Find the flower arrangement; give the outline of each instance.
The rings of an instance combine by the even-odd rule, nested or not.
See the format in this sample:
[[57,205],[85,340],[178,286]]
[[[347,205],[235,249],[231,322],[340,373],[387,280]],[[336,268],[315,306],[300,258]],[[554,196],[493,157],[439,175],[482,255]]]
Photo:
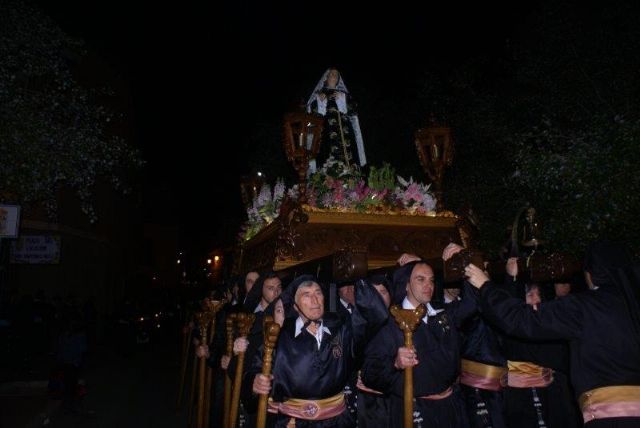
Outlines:
[[[389,213],[413,215],[435,215],[436,199],[430,191],[430,186],[414,181],[412,177],[407,180],[396,174],[394,169],[386,162],[381,168],[371,167],[367,178],[356,166],[349,166],[330,156],[321,169],[309,177],[307,192],[307,209],[314,211],[330,211],[372,213]],[[296,200],[298,196],[298,185],[286,190],[283,180],[279,179],[272,192],[268,184],[264,184],[259,194],[254,200],[252,207],[247,210],[248,220],[241,233],[242,239],[248,240],[277,218],[285,193],[291,199]]]
[[[254,200],[252,206],[247,211],[248,220],[243,227],[241,233],[242,239],[247,240],[256,235],[261,229],[269,224],[278,217],[280,208],[286,192],[286,187],[282,179],[278,179],[272,191],[270,186],[265,183],[262,187],[258,195]],[[293,193],[290,190],[290,197]]]

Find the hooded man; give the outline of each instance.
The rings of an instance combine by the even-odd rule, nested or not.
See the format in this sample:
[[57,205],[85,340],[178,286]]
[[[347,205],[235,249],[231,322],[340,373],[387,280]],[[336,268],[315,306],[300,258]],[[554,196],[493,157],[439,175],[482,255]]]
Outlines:
[[590,428],[611,427],[640,427],[640,268],[621,244],[600,240],[589,247],[585,261],[585,276],[592,290],[582,293],[571,294],[563,298],[541,303],[536,309],[510,296],[508,292],[494,285],[484,271],[470,263],[464,270],[472,285],[480,290],[482,312],[508,334],[539,340],[569,339],[571,380],[581,408],[586,426]]
[[[366,356],[361,373],[363,384],[389,397],[389,426],[401,426],[403,419],[404,384],[403,369],[413,366],[414,423],[418,425],[445,427],[468,427],[464,404],[457,381],[460,371],[460,340],[458,329],[462,321],[476,310],[476,301],[471,297],[447,305],[445,309],[436,309],[430,305],[435,289],[434,270],[423,260],[414,260],[398,268],[394,273],[392,288],[392,301],[405,309],[414,309],[421,305],[427,307],[427,313],[413,333],[414,348],[404,347],[404,334],[393,318],[389,318],[367,348]],[[464,296],[471,291],[467,286]]]
[[[276,427],[284,427],[293,420],[299,420],[309,427],[351,427],[355,425],[355,417],[347,411],[344,389],[353,371],[357,356],[361,352],[363,335],[355,331],[363,326],[367,328],[382,324],[386,318],[387,312],[375,289],[364,280],[355,281],[355,310],[348,319],[324,311],[325,296],[322,288],[314,276],[304,275],[295,279],[283,293],[282,298],[286,306],[292,305],[297,314],[286,319],[280,333],[274,355],[272,376],[255,375],[252,391],[256,394],[270,394],[272,398],[271,411],[278,411]],[[355,319],[365,319],[368,323],[362,323],[352,324]]]

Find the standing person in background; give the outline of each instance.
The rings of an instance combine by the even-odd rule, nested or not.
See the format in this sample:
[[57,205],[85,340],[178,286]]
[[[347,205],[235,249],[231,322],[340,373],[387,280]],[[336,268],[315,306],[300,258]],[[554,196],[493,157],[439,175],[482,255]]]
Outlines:
[[244,278],[244,286],[241,301],[243,305],[246,303],[246,300],[253,286],[259,277],[259,273],[256,271],[249,271]]

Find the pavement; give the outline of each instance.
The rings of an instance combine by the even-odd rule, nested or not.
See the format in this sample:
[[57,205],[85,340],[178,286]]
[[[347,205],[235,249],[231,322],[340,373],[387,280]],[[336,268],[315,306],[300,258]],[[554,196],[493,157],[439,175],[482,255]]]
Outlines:
[[126,355],[111,347],[99,347],[87,357],[87,362],[83,370],[83,376],[86,380],[87,394],[83,399],[80,407],[71,412],[63,407],[61,401],[49,397],[47,389],[49,373],[53,363],[51,356],[45,356],[26,373],[15,373],[12,377],[5,369],[0,386],[0,428],[34,428],[38,427],[57,428],[170,428],[187,427],[187,414],[184,404],[181,411],[176,411],[176,399],[180,362],[178,337],[174,343],[153,343],[135,348],[133,353]]
[[48,381],[50,372],[55,363],[54,356],[43,353],[33,358],[27,364],[19,361],[3,359],[0,369],[0,428],[29,428],[46,426],[49,415],[55,413],[60,404],[60,400],[52,400],[48,393]]

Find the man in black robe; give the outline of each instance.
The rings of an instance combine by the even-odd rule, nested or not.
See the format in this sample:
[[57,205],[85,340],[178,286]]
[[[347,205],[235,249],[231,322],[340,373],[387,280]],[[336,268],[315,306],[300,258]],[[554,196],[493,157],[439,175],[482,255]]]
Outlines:
[[430,305],[434,290],[434,274],[432,269],[425,261],[412,261],[397,269],[393,279],[393,302],[405,309],[414,309],[421,304],[426,306],[427,314],[419,324],[413,335],[413,348],[404,347],[404,335],[393,318],[389,318],[369,345],[361,373],[363,383],[371,388],[389,396],[391,426],[401,426],[403,419],[403,369],[413,366],[414,426],[465,427],[469,426],[464,404],[457,381],[460,371],[460,339],[458,330],[463,320],[476,310],[476,305],[469,286],[465,287],[464,295],[461,301],[448,304],[445,309],[437,310]]
[[261,273],[246,296],[244,306],[244,313],[254,313],[255,319],[248,336],[236,338],[234,342],[234,357],[230,360],[227,371],[232,382],[234,382],[237,364],[237,356],[238,352],[244,352],[243,382],[239,414],[239,420],[243,420],[243,425],[250,428],[256,426],[257,412],[257,401],[251,397],[251,380],[245,383],[244,379],[251,370],[251,363],[258,348],[262,345],[264,317],[269,314],[265,311],[278,299],[282,291],[281,280],[276,272]]
[[506,382],[507,362],[503,352],[499,333],[485,321],[481,314],[476,314],[464,322],[461,329],[463,334],[460,384],[470,422],[470,426],[474,428],[506,428],[504,415],[505,409],[503,395],[503,389]]
[[[388,396],[366,386],[358,374],[357,385],[357,406],[358,428],[368,428],[387,427],[392,426],[390,419],[390,405]],[[379,293],[387,308],[389,307],[391,302],[390,287],[390,282],[386,275],[377,274],[370,277],[370,281],[374,287]],[[363,357],[365,360],[369,353],[369,343],[365,349]]]
[[[574,401],[568,379],[568,343],[564,340],[543,341],[524,339],[506,335],[503,340],[504,355],[508,358],[509,373],[508,386],[504,391],[507,425],[534,428],[569,428],[579,426],[575,410]],[[527,284],[517,280],[517,259],[512,258],[507,261],[507,280],[505,286],[513,295],[535,308],[544,302],[543,293],[539,284]]]
[[481,310],[493,322],[510,334],[533,339],[569,339],[571,380],[582,410],[585,423],[588,428],[613,427],[640,427],[640,267],[634,262],[621,244],[604,241],[593,243],[588,250],[585,265],[585,278],[596,288],[584,293],[571,294],[560,299],[542,303],[535,309],[510,296],[508,292],[494,285],[483,270],[471,263],[464,269],[469,281],[481,292]]
[[[324,293],[317,281],[309,274],[295,279],[283,293],[283,301],[292,303],[298,315],[287,319],[280,332],[274,356],[272,376],[255,375],[252,391],[256,394],[271,394],[271,411],[278,412],[276,427],[285,427],[294,419],[296,426],[313,427],[354,427],[356,423],[354,416],[347,411],[343,391],[353,370],[357,355],[363,346],[360,340],[354,340],[365,336],[353,330],[354,326],[370,328],[383,323],[387,316],[387,311],[376,290],[364,280],[356,281],[355,301],[356,307],[349,320],[324,312]],[[368,323],[353,323],[356,318],[364,318]],[[255,372],[259,372],[259,367],[254,367]]]

